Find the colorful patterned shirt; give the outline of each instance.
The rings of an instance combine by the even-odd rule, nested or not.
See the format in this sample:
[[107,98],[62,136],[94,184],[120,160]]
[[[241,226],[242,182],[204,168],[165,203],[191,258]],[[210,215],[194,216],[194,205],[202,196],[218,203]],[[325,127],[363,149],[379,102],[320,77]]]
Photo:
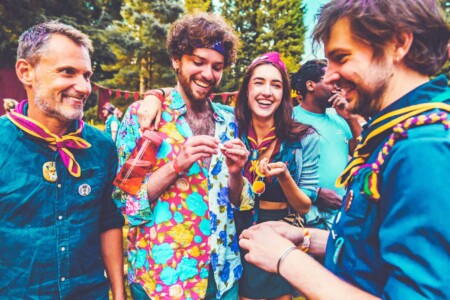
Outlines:
[[[233,214],[233,208],[228,198],[228,171],[224,155],[220,152],[212,157],[209,170],[197,162],[185,174],[181,176],[151,204],[148,199],[147,188],[148,175],[136,197],[117,189],[114,193],[114,198],[130,222],[128,254],[129,258],[129,281],[141,284],[152,299],[195,299],[204,298],[210,264],[213,270],[219,297],[236,283],[241,276],[242,270]],[[186,105],[179,92],[173,91],[163,104],[162,120],[159,133],[165,139],[158,150],[156,163],[152,168],[152,172],[174,159],[179,153],[185,140],[193,134],[185,119]],[[118,131],[117,142],[119,154],[119,168],[123,165],[140,137],[137,116],[131,106],[128,110]],[[219,108],[210,101],[214,113],[215,125],[215,135],[222,143],[237,136],[237,128],[233,114]],[[240,210],[249,209],[253,206],[253,192],[245,179],[241,199]]]

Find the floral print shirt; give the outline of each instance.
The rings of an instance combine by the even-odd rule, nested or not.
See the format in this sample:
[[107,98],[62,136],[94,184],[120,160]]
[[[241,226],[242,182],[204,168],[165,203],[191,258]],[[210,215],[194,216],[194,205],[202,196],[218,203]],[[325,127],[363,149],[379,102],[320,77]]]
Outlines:
[[[151,204],[148,199],[147,188],[148,175],[137,195],[130,195],[119,189],[115,190],[114,197],[121,210],[127,217],[130,225],[128,250],[129,264],[129,281],[141,284],[152,299],[194,299],[205,298],[209,268],[212,267],[217,287],[217,297],[221,296],[238,281],[242,273],[238,242],[233,215],[233,208],[228,197],[228,171],[224,155],[220,152],[212,157],[209,170],[197,162],[184,174],[178,177],[176,181]],[[192,132],[184,117],[186,105],[180,94],[175,90],[164,100],[162,119],[159,133],[164,139],[158,151],[156,164],[152,167],[151,172],[168,163],[178,155],[185,140],[192,136]],[[119,156],[119,170],[134,148],[140,136],[136,112],[136,108],[133,104],[126,113],[118,132],[117,141]],[[210,101],[214,113],[215,123],[215,135],[222,143],[237,136],[237,128],[233,114],[218,107]],[[253,205],[253,193],[248,182],[244,179],[244,186],[241,197],[241,210],[251,209]]]

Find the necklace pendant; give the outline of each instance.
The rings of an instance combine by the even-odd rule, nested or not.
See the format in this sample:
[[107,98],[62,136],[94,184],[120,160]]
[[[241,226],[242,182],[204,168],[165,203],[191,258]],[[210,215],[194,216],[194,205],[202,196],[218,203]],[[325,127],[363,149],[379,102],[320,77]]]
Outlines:
[[260,195],[265,192],[265,185],[264,181],[255,180],[253,184],[252,183],[252,188],[255,194]]
[[258,150],[252,150],[250,156],[251,160],[255,161],[256,160],[259,158],[259,154]]

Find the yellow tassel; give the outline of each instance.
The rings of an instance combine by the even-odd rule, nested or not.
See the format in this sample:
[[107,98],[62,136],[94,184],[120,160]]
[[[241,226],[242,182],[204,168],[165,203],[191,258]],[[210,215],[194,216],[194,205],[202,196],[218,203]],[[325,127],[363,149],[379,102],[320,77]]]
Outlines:
[[380,196],[378,189],[378,174],[374,172],[372,172],[371,177],[371,183],[370,190],[372,194],[371,197],[376,200],[377,200],[381,197]]

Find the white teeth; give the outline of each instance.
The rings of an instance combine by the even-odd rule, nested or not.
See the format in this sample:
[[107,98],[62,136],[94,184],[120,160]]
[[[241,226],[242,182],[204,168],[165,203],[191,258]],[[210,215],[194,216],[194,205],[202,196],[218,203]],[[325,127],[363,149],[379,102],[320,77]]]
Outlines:
[[79,98],[67,96],[65,97],[64,98],[71,101],[80,102],[82,103],[83,102],[83,98]]
[[265,100],[258,100],[257,103],[263,105],[271,105],[272,103],[271,101]]
[[194,80],[195,83],[200,86],[206,88],[210,86],[208,83],[202,81],[196,80]]

